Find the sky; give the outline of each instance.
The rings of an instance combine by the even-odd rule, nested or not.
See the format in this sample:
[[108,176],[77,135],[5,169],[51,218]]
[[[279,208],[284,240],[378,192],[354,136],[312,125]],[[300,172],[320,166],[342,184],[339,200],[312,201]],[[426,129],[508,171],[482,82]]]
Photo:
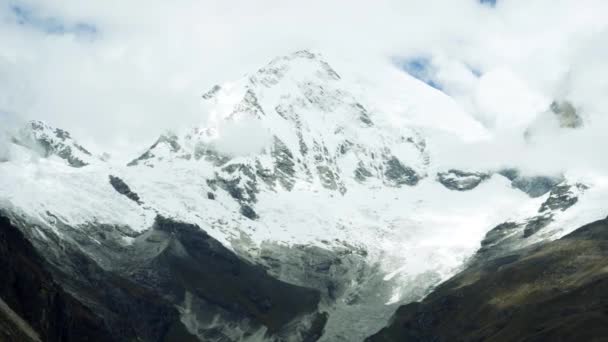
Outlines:
[[[375,0],[312,0],[308,1],[244,0],[223,1],[195,0],[163,1],[159,0],[105,1],[59,0],[0,0],[0,124],[7,127],[29,119],[40,119],[69,131],[91,149],[119,154],[123,151],[141,150],[165,130],[179,130],[201,122],[200,96],[214,85],[236,79],[262,66],[275,57],[306,48],[320,52],[331,61],[347,61],[353,72],[373,74],[376,66],[389,66],[410,74],[452,97],[488,128],[497,131],[497,145],[509,145],[511,132],[530,122],[530,118],[555,98],[568,99],[585,115],[590,131],[584,134],[585,143],[576,148],[591,148],[602,142],[608,94],[608,3],[604,0]],[[560,138],[565,147],[573,144]]]

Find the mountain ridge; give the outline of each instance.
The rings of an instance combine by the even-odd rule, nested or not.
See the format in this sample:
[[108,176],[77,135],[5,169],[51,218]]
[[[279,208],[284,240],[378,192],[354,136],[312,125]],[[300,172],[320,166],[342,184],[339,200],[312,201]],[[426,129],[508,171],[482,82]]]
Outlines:
[[[254,309],[235,315],[224,299],[223,309],[214,311],[225,327],[214,329],[191,310],[208,307],[211,289],[179,286],[178,312],[192,334],[220,339],[230,328],[243,333],[242,339],[316,338],[322,341],[361,340],[386,324],[398,305],[422,299],[438,284],[456,274],[474,257],[482,242],[496,254],[561,237],[579,222],[590,222],[604,212],[597,204],[607,194],[602,184],[572,178],[568,175],[530,177],[515,170],[464,170],[448,167],[437,158],[438,138],[420,125],[387,127],[394,114],[378,109],[383,99],[369,100],[316,53],[301,52],[278,58],[241,80],[214,87],[203,95],[202,123],[183,132],[162,134],[147,150],[125,165],[107,162],[90,154],[66,132],[42,123],[29,124],[44,128],[44,141],[52,142],[46,150],[16,140],[10,147],[16,158],[0,163],[0,207],[23,219],[23,228],[48,256],[64,255],[57,248],[43,249],[51,241],[77,252],[67,255],[66,266],[85,257],[103,277],[123,260],[135,263],[139,252],[125,256],[124,251],[138,251],[141,244],[167,252],[161,257],[151,256],[140,270],[133,265],[125,280],[144,279],[148,286],[172,271],[170,265],[187,260],[192,274],[203,271],[203,257],[194,258],[177,230],[171,239],[157,232],[160,218],[197,228],[221,249],[208,257],[220,266],[214,254],[265,269],[251,278],[272,282],[277,281],[308,289],[303,292],[318,293],[317,305],[299,325],[295,315],[279,329],[266,320],[267,335],[254,322],[262,316]],[[460,135],[478,132],[478,126],[460,118],[462,113],[455,108],[452,113],[465,129],[450,142],[466,144]],[[80,277],[82,270],[74,266],[54,275]],[[417,102],[419,84],[415,82],[407,101]],[[256,295],[248,299],[265,308],[267,301]],[[248,147],[246,151],[235,151],[232,138]],[[262,135],[249,136],[243,127],[262,131]],[[424,116],[414,112],[410,118]]]

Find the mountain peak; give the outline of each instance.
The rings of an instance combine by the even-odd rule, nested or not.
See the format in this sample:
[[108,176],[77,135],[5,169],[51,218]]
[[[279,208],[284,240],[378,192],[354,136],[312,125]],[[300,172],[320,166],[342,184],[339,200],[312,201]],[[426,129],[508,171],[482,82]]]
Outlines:
[[[403,128],[397,137],[374,125],[374,117],[379,114],[367,109],[367,104],[357,97],[352,84],[341,79],[337,72],[317,53],[301,50],[275,59],[243,79],[216,86],[202,96],[209,120],[202,125],[216,133],[209,136],[186,134],[169,140],[162,137],[140,157],[129,164],[153,166],[158,162],[164,163],[182,160],[206,161],[217,167],[237,163],[247,164],[251,171],[240,178],[247,179],[249,174],[266,174],[268,179],[276,178],[289,192],[297,181],[343,193],[351,186],[380,184],[391,187],[414,186],[426,176],[429,158],[424,141],[415,131]],[[265,140],[264,147],[244,158],[227,157],[223,147],[231,151],[234,144],[258,145],[257,140]],[[263,131],[265,137],[249,132],[254,130]]]
[[308,63],[326,63],[322,58],[322,54],[312,52],[307,50],[300,50],[292,53],[277,57],[270,61],[266,66],[276,66],[285,64],[301,62]]
[[250,83],[254,86],[259,84],[268,87],[275,86],[289,75],[291,78],[299,80],[309,78],[314,75],[324,81],[335,81],[340,79],[339,74],[322,58],[320,54],[315,53],[305,50],[301,50],[287,55],[275,58],[265,66],[257,70],[249,79]]
[[53,127],[43,121],[37,120],[33,120],[26,123],[17,133],[13,138],[13,142],[29,149],[35,152],[45,158],[53,155],[65,160],[71,167],[84,167],[100,159],[95,158],[92,153],[72,138],[71,134],[67,131],[62,129]]
[[[254,88],[260,85],[267,88],[273,87],[279,83],[289,75],[293,76],[291,80],[300,80],[310,78],[310,76],[316,76],[326,81],[339,80],[340,78],[339,74],[323,59],[321,54],[311,52],[307,50],[301,50],[282,56],[276,57],[255,72],[251,74],[247,78],[247,88]],[[216,84],[201,96],[205,100],[211,100],[225,88]]]

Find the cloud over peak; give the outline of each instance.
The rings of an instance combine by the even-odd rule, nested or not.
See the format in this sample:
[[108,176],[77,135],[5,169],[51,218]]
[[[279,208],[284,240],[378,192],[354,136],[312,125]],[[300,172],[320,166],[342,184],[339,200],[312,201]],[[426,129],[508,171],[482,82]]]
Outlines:
[[572,1],[568,0],[502,1],[457,0],[403,1],[327,1],[289,2],[236,0],[231,2],[186,0],[177,2],[154,0],[84,2],[77,0],[0,0],[0,88],[0,111],[24,119],[42,119],[84,138],[86,144],[100,146],[99,150],[128,150],[146,145],[166,129],[178,130],[201,122],[200,93],[216,84],[235,79],[262,66],[274,57],[303,49],[319,50],[331,61],[346,61],[335,68],[345,73],[374,74],[376,65],[390,65],[399,57],[400,67],[457,100],[463,108],[489,127],[501,127],[527,122],[538,108],[556,98],[569,100],[595,123],[603,122],[608,76],[608,3],[601,0]]

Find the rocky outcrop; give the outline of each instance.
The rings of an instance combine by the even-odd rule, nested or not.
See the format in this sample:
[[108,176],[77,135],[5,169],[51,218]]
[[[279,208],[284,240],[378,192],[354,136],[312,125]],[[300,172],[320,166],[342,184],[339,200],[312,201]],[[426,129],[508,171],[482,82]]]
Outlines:
[[[25,248],[13,242],[3,247],[0,262],[9,262],[8,274],[15,274],[0,289],[0,297],[27,322],[43,341],[74,341],[61,334],[57,339],[47,337],[45,328],[38,325],[38,313],[44,316],[43,321],[53,319],[47,313],[57,305],[58,314],[70,315],[73,309],[79,316],[64,318],[56,324],[79,324],[62,327],[62,334],[74,332],[86,336],[90,328],[101,341],[217,341],[236,340],[256,335],[265,336],[269,342],[289,339],[315,341],[322,333],[328,315],[318,311],[320,291],[283,282],[268,274],[264,268],[242,259],[205,233],[200,227],[158,216],[153,227],[144,234],[136,234],[126,231],[132,241],[126,245],[118,227],[103,229],[96,227],[75,229],[58,222],[64,235],[62,240],[41,225],[16,218],[15,224],[11,226],[16,234],[24,231],[23,244],[31,240],[36,247]],[[39,269],[25,272],[12,265],[21,253],[36,255],[39,251],[46,256]],[[21,288],[29,284],[31,276],[46,271],[44,280],[56,293],[36,288]],[[2,333],[19,334],[20,330],[4,315],[0,311],[0,326]],[[30,299],[40,307],[19,311],[24,306],[19,300],[26,301]],[[50,295],[53,299],[36,299],[35,293]],[[54,304],[60,296],[66,296],[67,303]],[[12,231],[4,228],[0,233],[5,234]],[[108,231],[101,236],[99,231]]]
[[526,221],[524,228],[522,237],[525,239],[533,235],[538,232],[554,220],[552,215],[540,215],[531,218]]
[[[225,166],[217,173],[213,179],[207,179],[206,183],[211,189],[216,190],[221,189],[227,192],[240,206],[240,213],[247,218],[254,220],[259,218],[253,206],[257,201],[257,195],[260,191],[258,187],[258,179],[270,182],[274,185],[275,179],[275,174],[266,174],[259,164],[255,168],[246,164],[234,163]],[[209,199],[215,199],[215,195],[210,193]]]
[[205,92],[202,96],[203,99],[208,100],[209,100],[215,97],[216,94],[221,90],[221,86],[219,85],[214,85],[209,91]]
[[572,185],[564,183],[553,188],[549,196],[545,202],[543,202],[539,210],[540,213],[559,210],[560,211],[564,211],[566,210],[578,202],[578,195],[582,192],[589,188],[586,185],[579,183]]
[[523,237],[526,238],[532,236],[553,221],[556,213],[565,211],[578,202],[578,196],[588,188],[586,185],[578,183],[573,185],[563,183],[554,187],[551,191],[548,197],[541,205],[539,209],[539,215],[528,220],[525,225]]
[[557,118],[559,122],[560,127],[565,128],[577,128],[583,126],[583,120],[579,115],[576,109],[571,102],[567,101],[553,101],[550,106],[551,111]]
[[259,101],[253,89],[248,89],[245,94],[242,100],[235,105],[232,113],[227,117],[230,118],[243,114],[246,115],[252,115],[258,118],[266,114],[259,103]]
[[[213,321],[215,317],[209,313],[214,312],[229,322],[249,321],[250,334],[264,326],[269,335],[279,333],[293,321],[316,311],[320,298],[318,291],[285,283],[269,276],[263,268],[249,263],[241,259],[207,234],[197,226],[178,222],[159,216],[152,230],[146,233],[133,244],[130,265],[126,272],[137,282],[151,288],[177,304],[197,302],[205,311],[192,310],[187,315],[197,315],[196,333],[202,340],[213,328],[215,333],[221,333],[229,338],[235,338],[230,330],[230,323],[223,328],[214,327]],[[241,326],[242,333],[248,332]]]
[[439,182],[447,188],[451,190],[462,191],[466,191],[471,190],[475,188],[481,183],[486,180],[490,178],[490,174],[475,172],[467,172],[455,169],[451,169],[445,172],[441,172],[437,174],[437,181]]
[[386,275],[378,265],[368,258],[368,253],[365,249],[356,247],[344,242],[340,248],[326,249],[313,246],[302,245],[286,246],[270,242],[262,244],[256,257],[267,268],[269,273],[275,277],[290,283],[317,289],[321,295],[320,310],[326,312],[324,332],[319,341],[327,342],[340,341],[361,341],[372,331],[379,329],[389,320],[397,305],[378,301],[378,297],[389,298],[397,283],[383,279]]
[[65,160],[70,166],[78,168],[86,166],[95,161],[100,159],[96,158],[86,149],[72,138],[69,132],[58,128],[54,128],[41,121],[31,121],[19,131],[17,135],[12,138],[13,142],[29,149],[35,152],[44,158],[55,156]]
[[385,161],[384,170],[385,181],[388,185],[398,187],[403,185],[414,186],[420,181],[421,177],[415,170],[410,167],[403,165],[400,160],[393,156],[391,156]]
[[[44,269],[52,276],[58,287],[82,303],[82,308],[98,319],[107,332],[102,335],[101,341],[173,341],[173,336],[180,335],[187,341],[196,341],[181,322],[179,312],[172,303],[164,299],[162,295],[151,290],[144,285],[139,284],[120,272],[120,268],[129,261],[124,254],[124,246],[116,242],[104,241],[103,247],[99,246],[99,236],[91,236],[87,234],[71,235],[80,229],[70,232],[68,227],[63,227],[65,233],[73,236],[74,240],[68,241],[62,240],[50,230],[45,229],[42,224],[24,220],[14,215],[10,215],[12,224],[21,231],[32,244],[37,252],[45,256]],[[50,308],[47,303],[42,303],[40,309],[47,312]],[[106,240],[123,238],[107,234]],[[77,337],[74,341],[82,341]]]
[[283,142],[279,139],[275,137],[274,140],[274,147],[272,151],[272,156],[274,160],[274,166],[275,168],[274,173],[277,177],[280,184],[287,190],[291,190],[295,182],[294,178],[295,174],[295,165],[294,158],[293,154]]
[[359,162],[354,172],[354,176],[357,181],[362,183],[366,181],[368,178],[373,177],[373,173],[367,169],[365,165],[361,162]]
[[61,288],[50,274],[44,260],[16,226],[11,221],[8,217],[0,215],[0,273],[2,277],[0,284],[0,340],[5,341],[108,341],[113,339],[102,319],[91,310]]
[[470,267],[440,286],[424,300],[399,307],[390,325],[366,340],[371,342],[380,341],[583,341],[600,340],[608,334],[608,273],[604,270],[608,259],[608,220],[601,220],[580,228],[562,239],[539,246],[517,251],[507,256]]
[[146,160],[147,161],[156,157],[160,158],[161,161],[163,156],[158,156],[155,154],[155,150],[160,150],[165,149],[173,153],[177,153],[181,151],[181,147],[178,141],[178,137],[173,134],[163,134],[141,155],[127,164],[129,166],[133,166],[141,164],[145,164],[151,166],[150,164],[146,164]]
[[538,214],[516,222],[511,221],[500,224],[490,230],[482,241],[480,250],[478,252],[478,259],[484,260],[501,256],[520,246],[528,244],[525,240],[538,233],[554,221],[556,216],[570,208],[578,202],[578,197],[588,189],[586,185],[578,183],[574,184],[564,182],[554,186],[545,200],[540,206],[538,210]]
[[563,177],[537,176],[529,176],[523,175],[519,170],[510,168],[501,170],[497,173],[510,180],[513,188],[516,188],[524,192],[534,198],[539,197],[549,192],[555,186],[563,181]]
[[109,176],[109,181],[112,187],[119,193],[125,196],[135,202],[139,204],[141,204],[142,203],[138,194],[132,191],[128,185],[120,178],[112,175]]

